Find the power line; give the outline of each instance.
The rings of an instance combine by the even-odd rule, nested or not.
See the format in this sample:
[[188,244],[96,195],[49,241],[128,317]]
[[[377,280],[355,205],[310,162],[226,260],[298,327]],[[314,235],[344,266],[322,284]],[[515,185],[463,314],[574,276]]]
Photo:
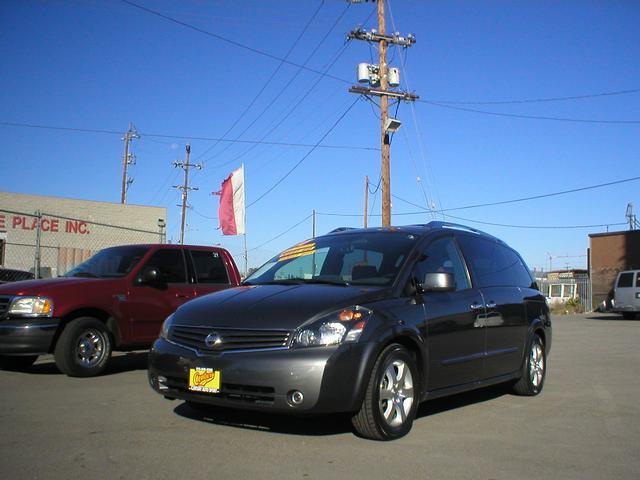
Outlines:
[[444,108],[481,114],[514,118],[529,119],[555,121],[580,123],[599,124],[640,124],[640,120],[607,120],[585,119],[581,119],[562,117],[555,117],[519,114],[494,112],[463,107],[437,102],[426,100],[417,100],[420,102],[426,104]]
[[[573,193],[611,186],[640,180],[640,176],[638,176],[605,183],[545,194],[502,201],[462,206],[438,210],[429,210],[419,205],[394,194],[393,197],[408,204],[421,209],[421,211],[415,212],[407,212],[397,213],[393,215],[415,215],[433,212],[438,213],[469,209],[506,204],[528,201]],[[354,214],[330,212],[323,213],[317,212],[320,215],[352,217],[358,217],[362,214]]]
[[283,232],[281,233],[261,244],[248,250],[249,252],[252,251],[257,250],[271,242],[283,236],[306,221],[313,216],[310,214],[303,219],[292,226]]
[[356,99],[338,119],[334,123],[307,153],[282,177],[256,199],[247,205],[247,208],[252,206],[263,198],[276,188],[281,183],[309,157],[326,137],[331,133],[350,111],[353,107],[359,101],[360,97],[356,97]]
[[[250,124],[246,126],[242,132],[236,136],[236,140],[246,133],[263,115],[271,109],[271,108],[289,88],[303,70],[300,67],[294,74],[283,86],[280,90],[255,118]],[[349,4],[336,19],[325,34],[304,61],[303,66],[307,66],[310,61],[349,9]],[[306,97],[306,94],[285,117],[280,117],[277,125],[261,138],[263,140],[267,137],[280,125],[287,119]],[[346,48],[343,47],[331,64],[322,68],[322,72],[325,73],[331,68],[342,54]],[[225,162],[224,165],[234,162],[249,152],[257,146],[257,144],[251,146],[244,152],[230,161]],[[311,88],[311,90],[325,77],[322,75]],[[217,154],[220,155],[229,148],[230,144],[224,149]],[[291,50],[287,54],[287,59]],[[281,62],[278,68],[283,64]]]
[[[306,148],[315,146],[312,144],[294,143],[259,140],[232,140],[221,138],[171,134],[164,134],[137,132],[140,136],[145,137],[183,139],[202,141],[209,141],[254,144],[277,146],[298,147],[302,147]],[[123,135],[122,131],[103,129],[93,129],[69,127],[65,127],[37,124],[0,121],[0,125],[13,127],[26,128],[42,129],[73,132],[118,135]],[[378,147],[368,147],[341,145],[322,145],[317,148],[344,149],[362,150],[373,151],[379,151]]]
[[[304,35],[318,14],[324,4],[324,0],[322,0],[317,8],[287,52],[284,58],[274,70],[266,82],[264,82],[261,88],[234,122],[221,137],[225,138],[236,126],[240,122],[253,106],[258,99],[264,92],[271,83],[284,64],[284,60],[289,58],[289,57]],[[217,146],[221,142],[216,142],[199,155],[197,159],[204,157],[208,153]],[[235,139],[237,140],[242,134]]]
[[518,104],[534,103],[553,102],[569,101],[586,99],[609,96],[613,96],[629,94],[640,92],[640,89],[631,89],[627,90],[623,90],[599,93],[582,95],[570,96],[553,97],[530,99],[517,99],[498,101],[461,101],[439,100],[429,100],[436,103],[455,105],[495,105]]
[[341,82],[351,84],[351,81],[332,75],[324,75],[318,70],[305,66],[270,53],[244,44],[207,30],[205,30],[196,26],[161,13],[128,0],[120,0],[124,3],[145,12],[195,31],[235,46],[272,59],[293,66],[301,68],[307,71],[328,77]]
[[573,193],[611,186],[640,180],[640,176],[633,177],[605,183],[550,193],[502,201],[456,207],[439,210],[437,213],[468,209],[499,205],[521,202],[545,198]]
[[544,225],[546,226],[538,225],[521,225],[497,223],[481,221],[445,214],[442,215],[448,218],[453,218],[457,220],[485,225],[504,227],[508,228],[529,229],[577,229],[598,228],[614,226],[627,225],[627,222],[617,223],[582,225],[558,225],[552,226]]

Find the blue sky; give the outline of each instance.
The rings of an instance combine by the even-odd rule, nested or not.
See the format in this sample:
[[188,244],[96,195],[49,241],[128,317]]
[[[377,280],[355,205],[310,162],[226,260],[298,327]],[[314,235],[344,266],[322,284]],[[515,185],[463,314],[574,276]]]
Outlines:
[[[78,128],[124,131],[132,121],[142,135],[131,147],[137,158],[128,203],[167,206],[170,238],[179,237],[179,192],[170,187],[182,179],[170,163],[183,158],[185,142],[192,141],[192,160],[205,162],[204,170],[194,173],[192,185],[200,188],[190,196],[187,242],[224,245],[242,262],[242,238],[221,236],[216,219],[218,199],[210,195],[232,170],[245,163],[247,204],[260,197],[309,152],[310,148],[206,141],[194,137],[221,138],[237,120],[227,139],[316,144],[356,99],[344,82],[316,74],[240,48],[150,14],[116,0],[29,0],[0,2],[0,121]],[[394,0],[389,2],[388,28],[417,35],[417,43],[406,51],[390,52],[391,64],[401,67],[402,87],[415,91],[423,100],[477,102],[575,96],[640,88],[640,3],[633,1],[442,1]],[[543,194],[639,176],[640,123],[585,123],[503,117],[462,111],[422,102],[400,105],[397,116],[404,124],[392,143],[392,194],[424,208],[428,202],[443,209]],[[348,6],[343,0],[154,1],[134,0],[141,5],[191,25],[282,58],[289,53],[289,61],[302,65],[320,43],[307,65],[319,71],[336,59],[328,74],[355,82],[355,66],[377,54],[364,42],[345,43],[346,32],[363,23],[374,9],[373,3]],[[380,172],[379,152],[374,150],[317,148],[281,184],[247,210],[250,265],[255,267],[282,249],[311,235],[311,218],[272,242],[262,245],[318,210],[317,229],[320,234],[339,226],[360,226],[363,218],[329,215],[362,213],[364,175],[376,183]],[[122,141],[115,135],[0,126],[2,146],[0,190],[118,202],[120,193]],[[577,257],[554,260],[554,268],[584,267],[589,234],[606,228],[576,229],[511,228],[479,224],[471,221],[530,226],[563,226],[624,223],[627,202],[634,202],[639,211],[638,180],[614,186],[533,201],[451,212],[465,223],[498,235],[521,252],[531,267],[549,267],[548,255]],[[456,106],[500,113],[596,120],[640,120],[640,92],[568,101]],[[358,101],[322,144],[378,148],[378,113],[366,101]],[[393,224],[421,223],[434,219],[429,213],[393,217]],[[421,210],[397,198],[393,200],[393,214]],[[380,192],[368,198],[376,214],[380,214]],[[380,216],[372,216],[369,225],[380,225]],[[154,137],[147,134],[177,135],[185,138]],[[243,117],[239,117],[255,97],[255,103]],[[313,16],[301,40],[295,42]],[[375,27],[374,17],[363,26]]]

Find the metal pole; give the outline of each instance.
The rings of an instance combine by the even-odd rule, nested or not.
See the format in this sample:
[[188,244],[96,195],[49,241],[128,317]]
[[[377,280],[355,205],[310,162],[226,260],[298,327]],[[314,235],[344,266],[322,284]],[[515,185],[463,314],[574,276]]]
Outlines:
[[247,246],[246,233],[243,235],[244,239],[244,260],[245,266],[244,271],[245,279],[248,275],[248,253]]
[[184,171],[184,187],[182,193],[181,225],[180,240],[180,244],[184,244],[184,233],[186,221],[186,212],[188,192],[189,159],[190,153],[190,144],[187,144],[185,148],[186,152],[185,166]]
[[364,228],[368,228],[368,199],[369,181],[369,177],[365,176],[364,202],[364,207],[363,224]]
[[39,210],[35,212],[36,220],[36,236],[35,243],[34,266],[34,278],[40,278],[41,258],[41,222],[42,216]]
[[[383,95],[380,97],[381,119],[381,177],[382,199],[382,227],[389,227],[391,224],[391,204],[390,181],[390,147],[389,136],[386,130],[386,125],[388,117],[388,96]],[[384,91],[388,91],[387,62],[387,41],[383,39],[379,43],[379,64],[380,90]],[[378,33],[381,35],[386,35],[384,0],[377,0],[378,28]]]
[[316,236],[316,211],[314,208],[312,211],[312,237],[315,238]]

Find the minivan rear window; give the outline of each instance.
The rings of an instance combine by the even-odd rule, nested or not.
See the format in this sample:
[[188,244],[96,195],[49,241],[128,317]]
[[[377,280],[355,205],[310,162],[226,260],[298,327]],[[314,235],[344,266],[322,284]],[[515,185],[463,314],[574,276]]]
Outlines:
[[621,273],[620,275],[617,286],[619,288],[628,288],[633,286],[633,279],[634,273],[632,272]]

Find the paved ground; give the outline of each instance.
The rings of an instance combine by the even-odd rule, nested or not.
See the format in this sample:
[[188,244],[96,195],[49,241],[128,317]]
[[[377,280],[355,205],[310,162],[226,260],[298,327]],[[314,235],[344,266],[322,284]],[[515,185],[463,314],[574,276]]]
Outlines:
[[338,478],[409,478],[502,479],[543,478],[609,479],[638,478],[640,470],[640,321],[624,321],[613,315],[596,315],[554,317],[554,342],[545,389],[537,398],[511,396],[498,387],[423,404],[411,433],[399,441],[383,443],[363,440],[353,435],[347,418],[333,416],[308,420],[224,411],[198,413],[180,402],[168,402],[152,392],[147,384],[143,352],[118,357],[110,374],[94,379],[72,379],[58,373],[50,357],[41,359],[28,373],[0,372],[0,475],[4,478],[90,478],[94,479],[195,478],[292,478],[303,479]]

